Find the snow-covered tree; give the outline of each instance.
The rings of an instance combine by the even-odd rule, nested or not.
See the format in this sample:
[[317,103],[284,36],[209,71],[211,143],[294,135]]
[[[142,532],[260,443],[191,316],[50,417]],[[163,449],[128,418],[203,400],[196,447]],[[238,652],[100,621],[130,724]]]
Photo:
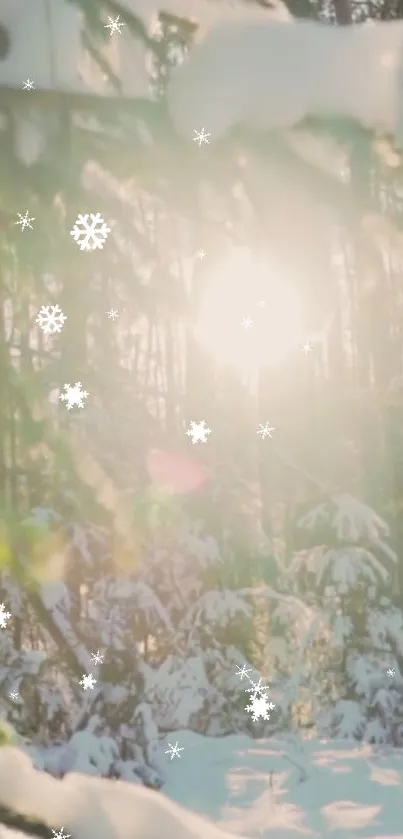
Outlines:
[[[402,741],[403,643],[403,614],[393,593],[397,557],[388,544],[388,528],[385,522],[366,505],[347,495],[339,495],[309,511],[297,522],[301,533],[308,533],[312,546],[296,552],[287,572],[288,584],[309,605],[309,612],[285,629],[290,645],[290,657],[287,662],[287,669],[292,671],[285,683],[292,691],[294,712],[300,715],[301,724],[315,724],[323,734],[369,740],[377,743],[386,742],[400,745]],[[278,610],[272,617],[284,625],[290,615]],[[297,655],[292,655],[292,647],[298,638]]]

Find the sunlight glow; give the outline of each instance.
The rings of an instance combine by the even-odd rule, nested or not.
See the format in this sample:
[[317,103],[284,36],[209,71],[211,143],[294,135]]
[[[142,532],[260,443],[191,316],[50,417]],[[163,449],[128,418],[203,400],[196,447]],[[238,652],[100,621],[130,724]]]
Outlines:
[[[243,373],[254,373],[263,365],[279,363],[300,344],[303,336],[301,302],[297,292],[273,266],[256,261],[249,250],[238,248],[230,259],[212,274],[202,301],[195,328],[195,336],[199,343],[221,363],[229,365]],[[244,328],[249,319],[251,324]]]

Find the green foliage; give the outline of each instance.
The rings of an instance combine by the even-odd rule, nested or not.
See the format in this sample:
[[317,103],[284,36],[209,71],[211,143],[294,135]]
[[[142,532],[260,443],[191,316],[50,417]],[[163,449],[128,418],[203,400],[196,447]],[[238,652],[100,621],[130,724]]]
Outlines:
[[132,502],[133,519],[135,525],[143,530],[143,532],[176,528],[183,518],[184,514],[183,508],[179,499],[168,492],[151,487],[145,491],[139,492],[134,495]]
[[20,739],[16,733],[10,725],[3,720],[0,720],[0,747],[5,746],[17,745],[20,741]]

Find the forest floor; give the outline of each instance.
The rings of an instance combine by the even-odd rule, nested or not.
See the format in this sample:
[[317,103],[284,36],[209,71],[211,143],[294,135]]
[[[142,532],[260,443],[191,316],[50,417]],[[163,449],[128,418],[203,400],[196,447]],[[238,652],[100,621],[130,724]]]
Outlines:
[[262,839],[293,839],[312,836],[324,839],[403,839],[403,750],[373,747],[346,741],[301,740],[293,736],[286,736],[276,739],[252,740],[246,736],[233,736],[222,738],[208,738],[186,731],[178,731],[166,738],[166,743],[177,743],[184,749],[178,758],[171,759],[167,768],[168,779],[163,791],[168,797],[208,819],[229,832]]

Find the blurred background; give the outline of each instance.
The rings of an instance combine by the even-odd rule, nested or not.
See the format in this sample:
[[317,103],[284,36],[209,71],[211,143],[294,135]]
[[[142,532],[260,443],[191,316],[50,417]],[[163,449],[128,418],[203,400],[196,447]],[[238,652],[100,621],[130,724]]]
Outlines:
[[[403,538],[402,173],[400,156],[387,141],[335,120],[308,123],[282,135],[257,136],[243,127],[216,143],[200,144],[175,137],[164,102],[171,67],[181,60],[209,19],[236,12],[218,0],[196,4],[189,14],[171,5],[84,1],[43,4],[27,24],[17,3],[0,2],[0,102],[2,141],[0,156],[0,599],[11,616],[0,634],[0,710],[39,765],[58,775],[71,769],[163,785],[159,740],[179,727],[216,737],[244,730],[256,736],[271,730],[309,730],[399,745],[403,744]],[[322,19],[330,25],[402,17],[398,2],[289,2],[291,15]],[[253,723],[244,710],[244,688],[234,674],[246,660],[271,685],[277,708],[269,722]],[[79,213],[99,212],[112,230],[102,249],[82,253],[69,233]],[[58,304],[67,318],[59,334],[45,334],[36,320],[41,307]],[[89,393],[84,408],[68,411],[59,398],[65,384],[77,382]],[[286,8],[246,0],[235,9],[284,16]],[[193,445],[187,432],[191,422],[203,422],[212,430],[206,441]],[[93,671],[97,688],[84,695],[78,680]],[[124,27],[120,35],[105,28],[118,15]],[[16,219],[27,211],[33,222],[23,231]],[[90,656],[99,649],[104,660],[95,669]],[[395,672],[386,699],[387,668]],[[267,424],[273,430],[265,438],[257,431]],[[35,89],[22,88],[29,75]]]

